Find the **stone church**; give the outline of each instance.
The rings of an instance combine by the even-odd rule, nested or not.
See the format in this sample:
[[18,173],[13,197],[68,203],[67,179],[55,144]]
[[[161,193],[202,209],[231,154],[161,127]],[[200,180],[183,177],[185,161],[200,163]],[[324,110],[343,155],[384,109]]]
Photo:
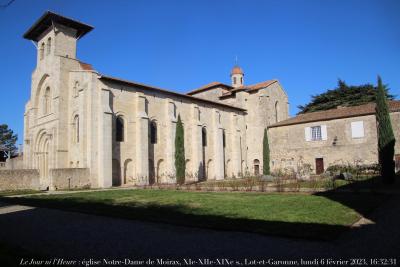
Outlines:
[[24,169],[39,169],[41,188],[56,188],[86,186],[101,188],[128,185],[144,185],[156,183],[175,183],[174,150],[175,131],[178,114],[184,124],[185,138],[186,181],[196,181],[239,177],[244,174],[258,174],[262,172],[262,142],[264,129],[269,125],[288,118],[288,97],[277,79],[246,86],[244,71],[236,65],[230,73],[231,84],[213,82],[184,94],[101,74],[90,65],[76,58],[77,42],[94,28],[90,25],[47,11],[24,35],[25,39],[32,40],[37,47],[37,65],[32,74],[31,96],[25,107],[24,120]]

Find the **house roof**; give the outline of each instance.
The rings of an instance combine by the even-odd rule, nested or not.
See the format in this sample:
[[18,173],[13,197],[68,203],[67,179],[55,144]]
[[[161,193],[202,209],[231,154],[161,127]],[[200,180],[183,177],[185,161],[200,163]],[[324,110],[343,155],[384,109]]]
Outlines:
[[252,92],[265,88],[279,81],[277,80],[273,79],[275,80],[269,80],[252,85],[245,86],[241,86],[233,89],[229,91],[224,93],[221,97],[227,97],[233,95],[237,92],[241,91]]
[[85,70],[94,70],[92,65],[90,64],[79,61],[79,63],[82,69]]
[[164,93],[167,94],[180,97],[185,98],[193,102],[194,101],[201,102],[218,106],[222,107],[236,110],[241,111],[246,111],[246,109],[239,108],[234,106],[208,100],[188,95],[184,94],[182,94],[169,90],[163,89],[156,87],[132,81],[125,80],[113,77],[100,74],[99,75],[101,80],[110,81],[114,82],[121,83],[138,87],[148,90],[151,90]]
[[226,84],[224,84],[220,82],[212,82],[208,84],[194,90],[187,93],[187,95],[194,95],[198,93],[213,89],[219,87],[223,87],[229,91],[223,93],[221,97],[223,97],[230,96],[239,91],[248,91],[246,92],[256,91],[263,88],[267,87],[276,82],[278,82],[278,80],[274,79],[273,80],[269,80],[258,83],[257,84],[249,85],[242,86],[235,88]]
[[94,27],[87,24],[82,23],[76,20],[60,15],[50,11],[46,11],[25,33],[23,36],[24,38],[29,40],[38,41],[41,35],[50,27],[55,23],[60,24],[73,29],[77,30],[76,36],[78,39],[82,37],[87,33],[91,31]]
[[187,93],[187,95],[192,95],[205,91],[218,87],[224,87],[229,90],[233,88],[233,87],[223,83],[215,81],[216,82],[212,82],[201,87],[193,90]]
[[[298,115],[297,116],[274,124],[269,126],[268,128],[291,125],[313,122],[322,121],[345,118],[355,117],[375,114],[375,103],[371,103],[366,104],[357,106],[345,107],[338,107],[334,109],[323,111],[312,112]],[[390,112],[400,111],[400,101],[388,101],[389,108]]]

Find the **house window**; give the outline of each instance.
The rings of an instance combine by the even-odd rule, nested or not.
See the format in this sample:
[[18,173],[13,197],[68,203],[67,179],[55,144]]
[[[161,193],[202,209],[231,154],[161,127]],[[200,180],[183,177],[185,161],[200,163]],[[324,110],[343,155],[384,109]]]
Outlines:
[[120,116],[119,115],[116,119],[116,141],[119,142],[123,142],[124,140],[124,121],[122,117]]
[[354,122],[351,122],[351,130],[352,138],[363,138],[364,136],[364,128],[363,121],[358,121]]
[[315,127],[311,127],[311,137],[312,141],[315,141],[322,140],[321,126],[313,126]]
[[157,142],[157,126],[156,121],[155,123],[154,121],[150,123],[150,140],[151,144],[156,144]]
[[327,140],[327,126],[325,125],[318,125],[320,126],[306,127],[305,128],[305,140],[308,141],[314,141]]

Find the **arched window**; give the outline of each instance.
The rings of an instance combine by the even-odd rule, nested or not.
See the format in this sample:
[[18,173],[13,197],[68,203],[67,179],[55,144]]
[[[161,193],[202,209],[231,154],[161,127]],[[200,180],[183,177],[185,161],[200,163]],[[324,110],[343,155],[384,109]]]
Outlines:
[[80,130],[80,126],[79,117],[78,115],[75,115],[74,120],[74,131],[73,135],[74,137],[74,141],[77,143],[79,143]]
[[45,57],[44,56],[45,43],[43,42],[40,47],[40,58],[41,60]]
[[51,94],[50,87],[47,87],[43,96],[43,113],[44,115],[50,113],[51,109]]
[[241,77],[240,80],[241,85],[243,85],[243,77]]
[[202,145],[203,147],[207,146],[207,132],[205,127],[203,127],[202,130]]
[[49,55],[51,51],[51,38],[49,37],[47,41],[47,50],[46,54]]
[[279,118],[279,110],[278,101],[275,102],[275,108],[274,106],[275,112],[275,122],[278,122]]
[[226,137],[225,130],[223,130],[223,145],[224,149],[226,146]]
[[120,116],[119,115],[116,119],[116,141],[119,142],[123,142],[124,140],[124,121],[122,117]]
[[150,124],[150,140],[151,144],[156,144],[157,142],[157,125],[155,121],[152,121]]
[[233,77],[233,84],[235,84],[235,86],[237,82],[237,78],[235,77]]

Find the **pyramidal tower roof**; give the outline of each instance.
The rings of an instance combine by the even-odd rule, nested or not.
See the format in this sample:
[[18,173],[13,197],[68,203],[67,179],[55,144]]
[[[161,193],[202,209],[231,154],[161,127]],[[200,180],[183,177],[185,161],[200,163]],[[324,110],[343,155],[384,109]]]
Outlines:
[[78,39],[82,37],[93,29],[93,27],[87,24],[82,23],[78,21],[55,13],[50,11],[46,11],[25,33],[23,36],[24,38],[29,40],[38,41],[41,35],[45,32],[51,27],[52,27],[54,23],[62,25],[77,30],[76,37]]

